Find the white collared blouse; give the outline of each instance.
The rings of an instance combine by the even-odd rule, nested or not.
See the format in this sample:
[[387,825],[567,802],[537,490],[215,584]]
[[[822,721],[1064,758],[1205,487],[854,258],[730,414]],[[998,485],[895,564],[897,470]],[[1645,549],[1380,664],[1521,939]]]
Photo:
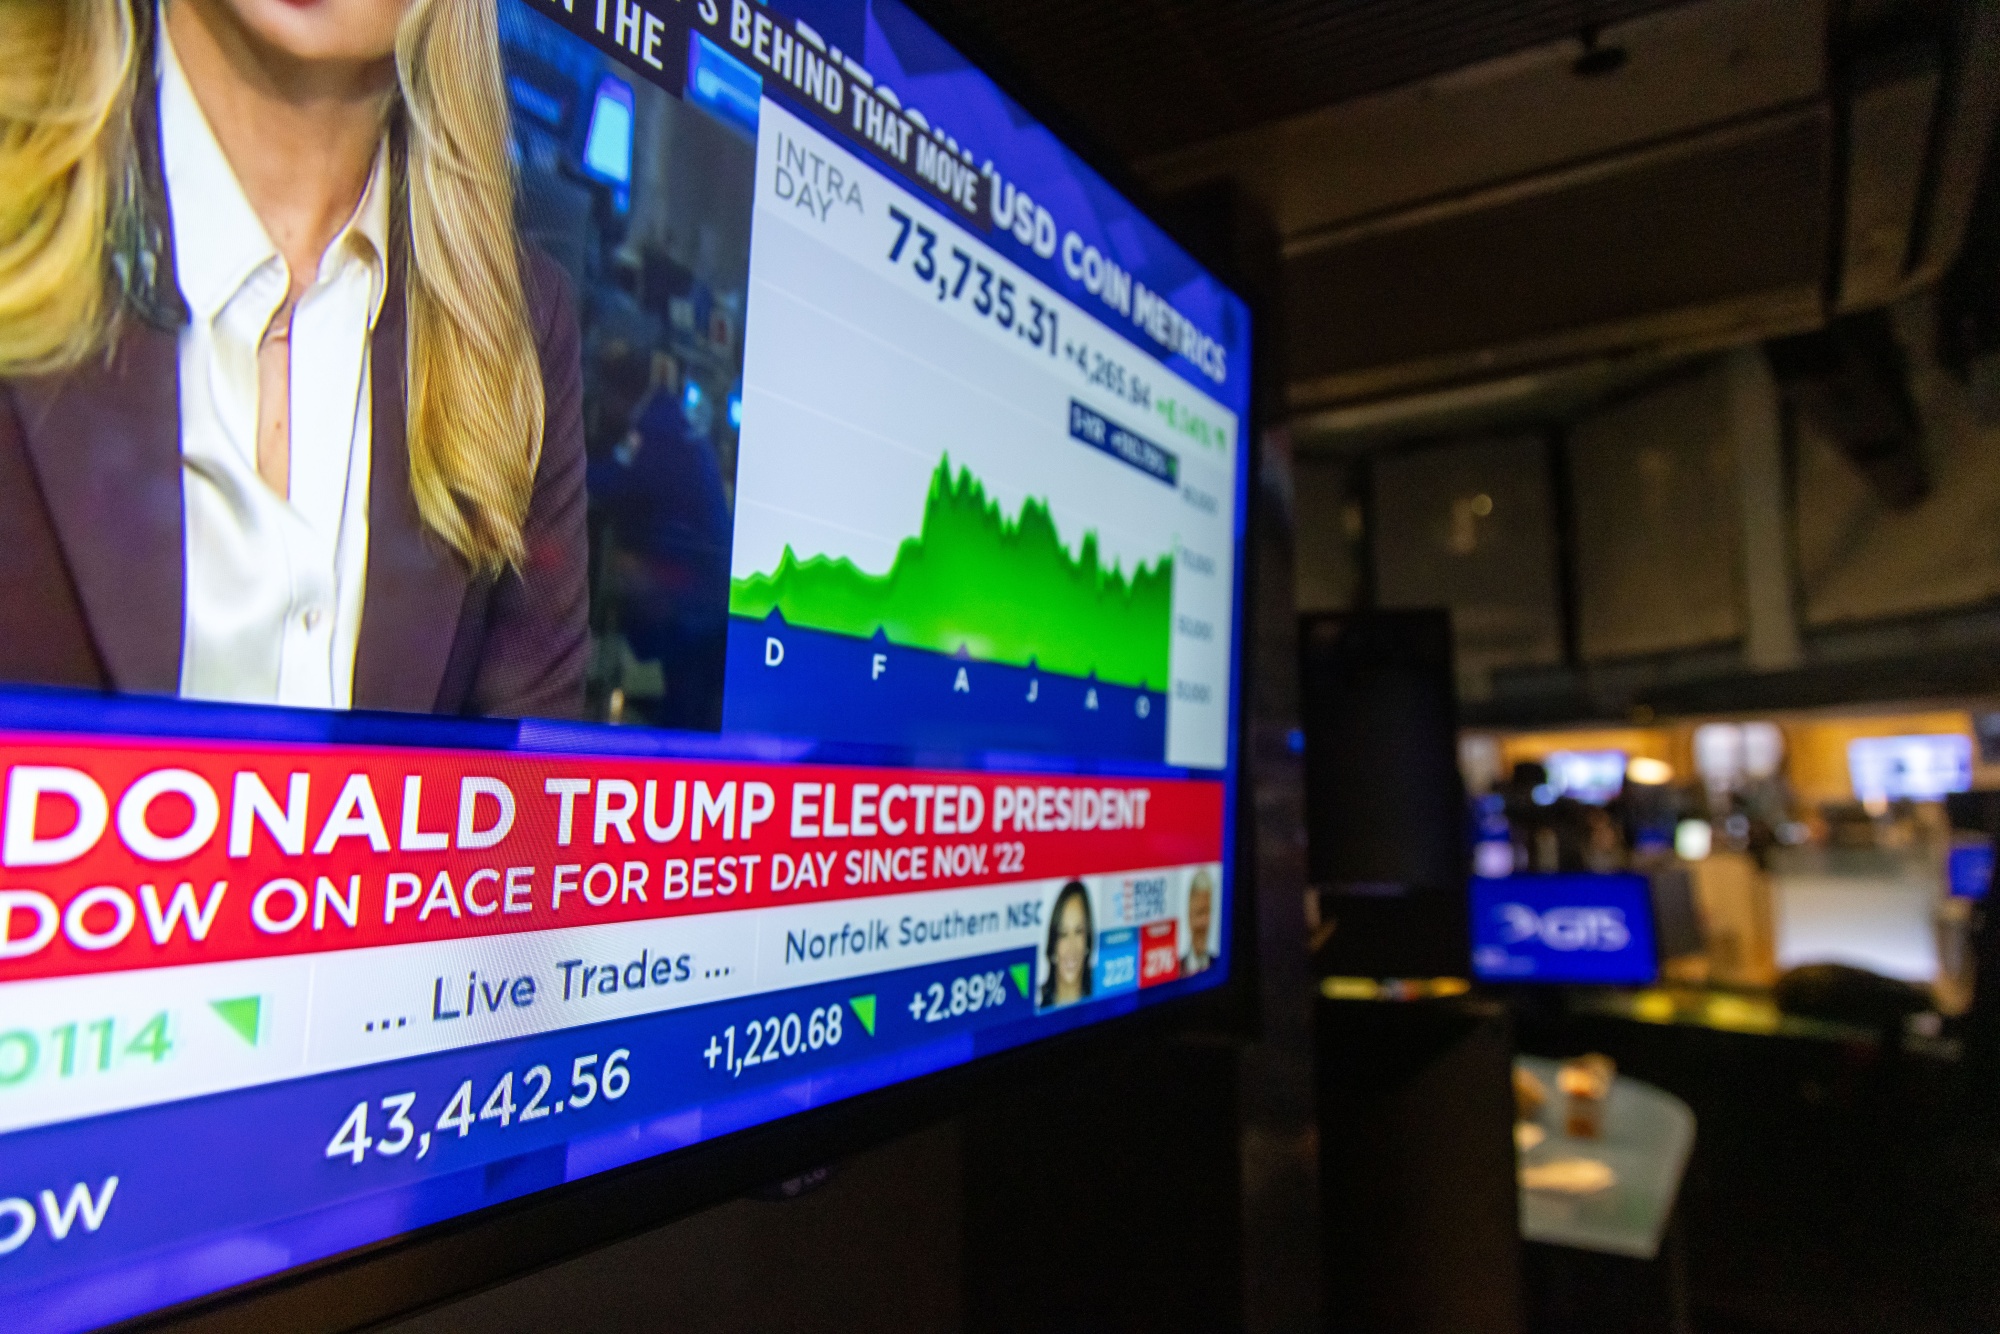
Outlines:
[[386,290],[389,223],[386,147],[379,155],[354,217],[329,246],[291,316],[289,385],[290,497],[279,496],[260,476],[257,461],[259,350],[292,285],[288,266],[250,205],[187,82],[163,22],[158,25],[160,136],[178,282],[191,314],[178,348],[185,573],[180,694],[194,698],[326,708],[350,708],[366,581],[371,434],[370,341]]

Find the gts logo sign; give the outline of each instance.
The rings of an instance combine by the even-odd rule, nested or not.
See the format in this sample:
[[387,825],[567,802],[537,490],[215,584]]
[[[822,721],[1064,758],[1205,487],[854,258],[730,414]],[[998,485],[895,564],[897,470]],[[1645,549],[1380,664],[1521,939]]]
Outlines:
[[1581,951],[1614,952],[1624,949],[1632,940],[1623,910],[1612,907],[1560,907],[1540,913],[1522,903],[1506,903],[1498,906],[1503,938],[1509,945],[1536,939],[1549,949],[1566,952]]

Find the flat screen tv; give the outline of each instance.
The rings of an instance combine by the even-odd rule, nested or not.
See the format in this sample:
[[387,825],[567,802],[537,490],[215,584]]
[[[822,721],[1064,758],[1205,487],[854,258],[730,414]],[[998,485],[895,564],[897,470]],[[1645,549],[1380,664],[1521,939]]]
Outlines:
[[[1061,141],[896,0],[414,0],[378,31],[319,31],[332,5],[98,0],[5,31],[30,78],[24,119],[71,127],[43,157],[0,144],[1,252],[41,267],[0,272],[0,1301],[15,1334],[159,1319],[214,1327],[323,1328],[376,1320],[750,1185],[895,1122],[899,1102],[975,1085],[1010,1049],[1065,1050],[1218,1001],[1238,966],[1235,854],[1250,433],[1248,307]],[[299,76],[330,49],[380,94],[326,249],[301,268],[243,61]]]
[[1559,796],[1567,796],[1584,803],[1602,806],[1616,798],[1623,789],[1628,758],[1622,751],[1556,751],[1547,756],[1545,763],[1550,785]]
[[1972,785],[1972,740],[1960,734],[1857,738],[1848,745],[1849,774],[1856,798],[1866,803],[1897,799],[1939,801],[1951,794],[1969,791]]
[[1617,985],[1648,985],[1657,978],[1658,959],[1651,885],[1645,876],[1626,873],[1564,873],[1474,879],[1471,886],[1472,958],[1475,976],[1487,983],[1563,983]]

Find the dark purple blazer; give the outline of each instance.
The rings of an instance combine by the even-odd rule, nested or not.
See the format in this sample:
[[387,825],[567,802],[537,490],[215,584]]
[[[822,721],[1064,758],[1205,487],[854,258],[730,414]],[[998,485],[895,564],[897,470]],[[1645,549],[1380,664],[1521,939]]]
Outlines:
[[[0,383],[0,682],[55,684],[134,692],[177,694],[182,653],[185,562],[176,324],[185,310],[174,282],[158,178],[157,137],[144,110],[134,118],[153,204],[146,258],[165,294],[152,316],[127,314],[110,353],[63,374]],[[465,715],[572,717],[581,712],[588,645],[586,501],[578,326],[568,281],[548,257],[529,251],[522,266],[545,390],[546,430],[526,526],[526,563],[497,577],[479,576],[422,525],[410,483],[406,428],[406,309],[400,244],[372,344],[372,447],[365,598],[355,665],[353,707]]]

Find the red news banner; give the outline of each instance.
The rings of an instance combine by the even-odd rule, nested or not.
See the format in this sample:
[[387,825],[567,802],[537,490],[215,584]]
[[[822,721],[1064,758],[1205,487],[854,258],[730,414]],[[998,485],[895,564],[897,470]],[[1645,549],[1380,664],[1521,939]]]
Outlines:
[[355,747],[142,742],[0,733],[0,981],[511,933],[1214,861],[1221,857],[1224,795],[1220,781],[1157,780]]

